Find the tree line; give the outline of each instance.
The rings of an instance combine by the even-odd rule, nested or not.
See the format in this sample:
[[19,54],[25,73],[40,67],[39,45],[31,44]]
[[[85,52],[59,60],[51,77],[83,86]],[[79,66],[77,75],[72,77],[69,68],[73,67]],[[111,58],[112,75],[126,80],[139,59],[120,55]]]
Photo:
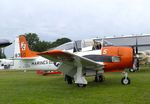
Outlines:
[[53,42],[49,41],[44,41],[40,40],[37,34],[35,33],[29,33],[24,35],[26,35],[26,38],[30,49],[33,51],[42,52],[42,51],[46,51],[47,50],[58,46],[71,41],[69,38],[63,38],[57,39],[57,40]]
[[[48,41],[40,40],[39,36],[35,33],[27,33],[29,34],[25,34],[27,40],[30,50],[40,52],[45,51],[58,46],[71,41],[71,39],[67,38],[63,37],[65,38],[60,38],[55,41],[51,42],[52,41]],[[2,49],[0,49],[0,58],[5,58],[6,57],[5,54],[2,53]]]

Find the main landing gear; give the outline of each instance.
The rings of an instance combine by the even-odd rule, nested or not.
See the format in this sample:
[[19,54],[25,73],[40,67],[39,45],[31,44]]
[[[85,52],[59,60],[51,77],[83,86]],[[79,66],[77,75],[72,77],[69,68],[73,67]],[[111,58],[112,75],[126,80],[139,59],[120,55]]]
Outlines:
[[123,72],[124,76],[121,80],[121,82],[123,85],[127,85],[130,84],[131,81],[130,80],[128,77],[128,73],[127,72]]
[[65,82],[66,80],[68,84],[72,84],[73,82],[73,78],[67,75],[65,75]]
[[[73,84],[73,78],[67,75],[65,75],[65,82],[66,80],[69,85]],[[77,86],[80,87],[86,87],[86,84],[80,84],[82,83],[79,84],[78,82]]]
[[87,84],[77,84],[78,87],[86,87]]
[[78,87],[85,87],[87,84],[87,79],[86,81],[84,74],[83,76],[82,68],[83,70],[82,64],[80,60],[80,58],[76,57],[75,56],[75,60],[74,60],[77,67],[77,71],[75,75],[74,76],[74,80]]
[[103,75],[96,75],[95,78],[95,82],[103,82],[105,79]]

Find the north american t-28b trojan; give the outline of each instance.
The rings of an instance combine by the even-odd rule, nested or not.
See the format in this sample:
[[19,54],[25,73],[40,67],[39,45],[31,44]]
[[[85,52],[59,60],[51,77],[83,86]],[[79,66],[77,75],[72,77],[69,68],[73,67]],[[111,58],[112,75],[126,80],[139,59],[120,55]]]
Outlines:
[[51,50],[44,52],[39,53],[37,54],[47,59],[51,60],[55,62],[60,62],[60,65],[58,69],[59,71],[63,72],[66,77],[67,78],[65,78],[69,85],[73,83],[73,81],[80,87],[85,87],[88,83],[84,76],[88,76],[91,75],[95,76],[95,81],[98,82],[102,82],[104,79],[103,73],[106,72],[123,72],[124,76],[121,80],[121,83],[125,85],[130,84],[130,78],[129,80],[128,75],[125,71],[126,68],[132,68],[135,60],[136,56],[134,49],[132,47],[118,46],[104,45],[105,41],[104,41],[100,39],[92,39],[92,41],[83,41],[85,40],[79,41],[75,41],[70,44],[68,43],[60,46],[52,50]]

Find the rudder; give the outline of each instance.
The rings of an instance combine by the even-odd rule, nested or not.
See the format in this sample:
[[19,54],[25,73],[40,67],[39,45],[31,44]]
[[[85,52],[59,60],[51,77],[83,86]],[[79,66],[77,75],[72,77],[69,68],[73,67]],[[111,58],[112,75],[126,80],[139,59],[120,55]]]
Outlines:
[[15,50],[14,54],[15,58],[21,58],[30,57],[34,57],[39,56],[37,54],[38,52],[31,51],[28,46],[28,44],[26,40],[26,36],[24,35],[19,35],[15,40]]

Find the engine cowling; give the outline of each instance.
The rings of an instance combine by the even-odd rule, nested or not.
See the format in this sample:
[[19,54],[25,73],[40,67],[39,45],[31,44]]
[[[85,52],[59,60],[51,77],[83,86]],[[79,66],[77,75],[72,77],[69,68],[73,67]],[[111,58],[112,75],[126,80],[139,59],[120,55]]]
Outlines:
[[103,47],[102,50],[102,55],[114,56],[119,58],[119,61],[109,62],[104,62],[104,71],[121,71],[125,69],[126,68],[132,68],[133,64],[134,56],[134,52],[132,48],[130,47],[124,47],[114,46],[110,46],[108,47]]

